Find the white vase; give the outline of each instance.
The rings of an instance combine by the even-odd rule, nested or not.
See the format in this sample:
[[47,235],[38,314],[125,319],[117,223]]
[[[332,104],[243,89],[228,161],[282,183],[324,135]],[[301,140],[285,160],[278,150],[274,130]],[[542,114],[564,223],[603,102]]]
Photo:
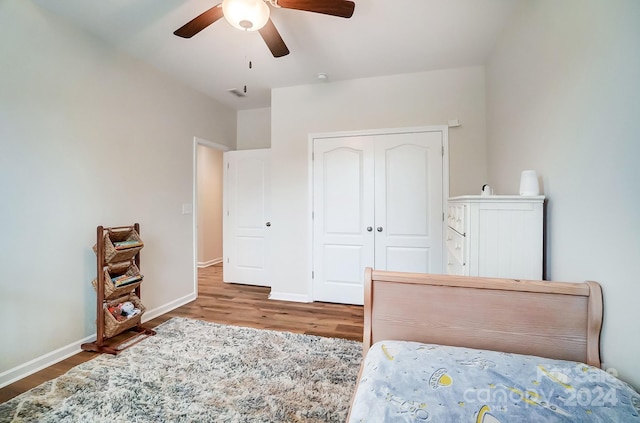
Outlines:
[[540,194],[537,172],[534,170],[525,170],[521,172],[520,189],[520,196],[536,196]]

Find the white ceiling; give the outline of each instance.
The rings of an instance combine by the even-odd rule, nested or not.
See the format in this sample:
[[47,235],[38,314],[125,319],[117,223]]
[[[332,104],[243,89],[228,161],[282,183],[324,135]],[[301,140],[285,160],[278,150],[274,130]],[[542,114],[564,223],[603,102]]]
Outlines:
[[[81,27],[112,45],[146,62],[230,107],[239,110],[270,106],[270,88],[320,83],[316,76],[320,71],[328,74],[330,81],[396,74],[483,64],[509,18],[523,0],[355,0],[354,17],[347,19],[302,11],[271,8],[271,17],[291,53],[281,58],[274,59],[258,32],[241,32],[222,19],[189,40],[173,36],[173,31],[204,11],[218,4],[222,0],[34,0],[38,5]],[[239,99],[226,91],[232,88],[242,89],[246,83],[248,96]],[[248,65],[250,59],[253,65],[251,70]]]

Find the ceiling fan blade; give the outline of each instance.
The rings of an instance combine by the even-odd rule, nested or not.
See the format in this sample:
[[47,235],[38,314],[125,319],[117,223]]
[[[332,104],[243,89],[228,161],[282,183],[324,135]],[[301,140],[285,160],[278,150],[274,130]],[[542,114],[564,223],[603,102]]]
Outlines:
[[279,33],[276,28],[271,19],[269,19],[263,28],[260,29],[259,32],[265,42],[272,53],[274,57],[278,58],[289,54],[289,50],[285,44]]
[[185,38],[190,38],[218,20],[223,17],[223,13],[221,5],[219,4],[209,9],[190,21],[186,24],[174,32],[175,35]]
[[307,11],[341,17],[345,18],[349,18],[353,15],[355,4],[353,1],[343,0],[277,0],[277,5],[282,8],[293,9]]

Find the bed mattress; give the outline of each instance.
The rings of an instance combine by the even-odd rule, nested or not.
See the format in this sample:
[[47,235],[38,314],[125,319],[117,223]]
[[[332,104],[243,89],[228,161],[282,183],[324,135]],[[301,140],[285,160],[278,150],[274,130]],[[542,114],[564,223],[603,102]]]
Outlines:
[[582,363],[548,359],[539,357],[465,348],[424,344],[405,341],[383,341],[373,345],[366,356],[350,413],[350,422],[480,422],[485,423],[526,421],[565,422],[640,422],[640,395],[627,384],[602,370]]

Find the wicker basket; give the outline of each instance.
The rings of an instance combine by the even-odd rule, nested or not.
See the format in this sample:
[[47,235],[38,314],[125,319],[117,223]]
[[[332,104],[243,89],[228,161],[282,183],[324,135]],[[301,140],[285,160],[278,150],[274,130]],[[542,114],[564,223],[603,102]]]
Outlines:
[[[136,282],[119,287],[116,287],[112,281],[112,278],[123,275],[131,277],[138,276],[142,277],[138,268],[133,262],[127,262],[107,266],[104,271],[104,298],[108,300],[120,297],[130,293],[142,284],[142,279]],[[98,280],[97,278],[92,281],[93,288],[97,290]]]
[[[136,230],[130,227],[119,229],[109,229],[105,230],[104,241],[104,259],[106,263],[116,263],[130,260],[142,249],[144,245]],[[136,242],[138,244],[130,248],[118,249],[113,243],[128,241]],[[93,250],[97,253],[97,245],[93,245]]]
[[[131,293],[128,295],[106,302],[104,312],[105,316],[104,323],[104,335],[106,338],[110,338],[131,328],[140,324],[142,316],[146,310],[137,296]],[[108,307],[120,304],[127,301],[132,302],[136,308],[140,309],[141,313],[128,319],[123,321],[119,321],[109,312]]]

